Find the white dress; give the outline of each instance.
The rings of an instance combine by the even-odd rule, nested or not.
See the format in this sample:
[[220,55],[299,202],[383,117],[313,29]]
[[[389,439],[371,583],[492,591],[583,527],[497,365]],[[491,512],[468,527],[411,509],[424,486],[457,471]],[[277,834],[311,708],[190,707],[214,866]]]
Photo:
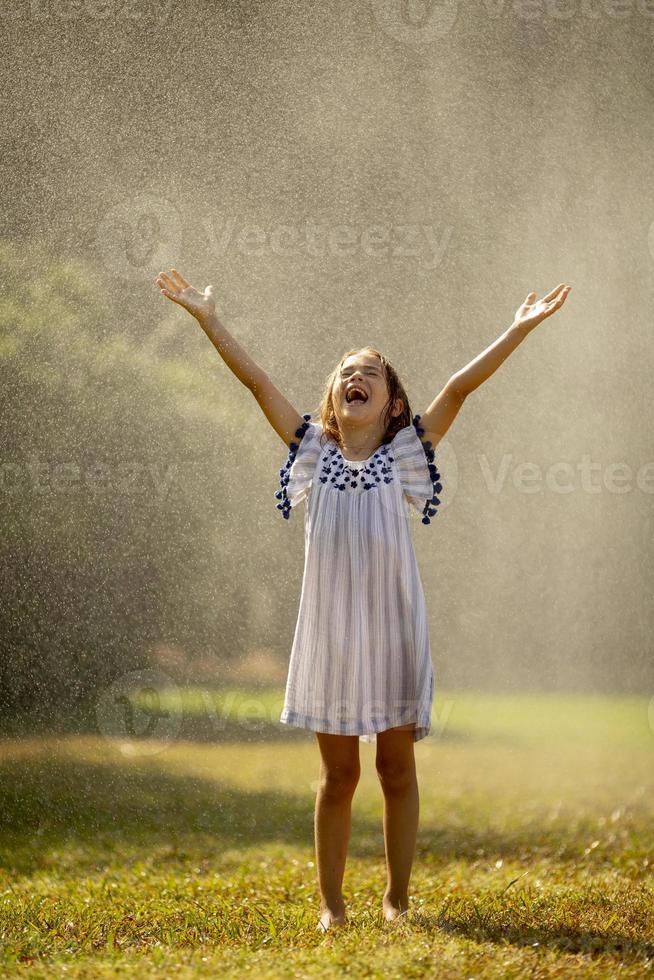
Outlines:
[[430,731],[434,682],[425,599],[410,529],[411,504],[423,515],[423,523],[428,525],[440,501],[436,495],[442,489],[430,442],[423,442],[419,415],[365,461],[347,461],[334,440],[324,435],[321,425],[306,414],[280,474],[281,489],[276,494],[284,519],[304,499],[305,507],[305,562],[298,616],[290,658],[281,723],[320,732],[359,736],[361,741],[375,742],[377,732],[414,722],[414,742],[424,738]]

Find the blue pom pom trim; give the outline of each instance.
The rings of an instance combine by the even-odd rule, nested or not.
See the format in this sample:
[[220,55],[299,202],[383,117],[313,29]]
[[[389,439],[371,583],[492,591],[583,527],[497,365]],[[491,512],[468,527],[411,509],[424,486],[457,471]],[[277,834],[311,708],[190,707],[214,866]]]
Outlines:
[[412,421],[422,445],[429,467],[430,478],[433,486],[433,496],[426,503],[423,512],[422,523],[428,525],[431,523],[430,518],[437,515],[437,506],[431,505],[439,505],[440,501],[437,495],[442,489],[441,476],[436,467],[434,450],[430,441],[423,441],[422,437],[425,431],[420,425],[421,416],[419,414],[414,416]]
[[290,518],[291,506],[287,491],[287,487],[290,479],[290,471],[297,454],[299,448],[299,444],[307,431],[311,418],[311,414],[307,413],[303,415],[304,423],[296,430],[295,435],[299,440],[298,444],[292,440],[289,444],[289,451],[287,460],[284,466],[279,470],[281,489],[275,493],[275,497],[282,502],[276,505],[278,510],[281,510],[283,518],[287,520]]

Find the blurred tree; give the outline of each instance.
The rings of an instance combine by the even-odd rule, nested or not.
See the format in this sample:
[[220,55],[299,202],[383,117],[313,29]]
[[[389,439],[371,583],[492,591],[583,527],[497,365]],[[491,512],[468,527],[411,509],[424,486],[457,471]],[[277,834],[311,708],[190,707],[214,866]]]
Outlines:
[[[0,706],[4,720],[27,710],[43,715],[97,693],[120,673],[142,666],[158,641],[179,646],[189,654],[225,661],[236,659],[262,638],[248,635],[247,611],[261,573],[274,566],[274,552],[252,530],[238,533],[242,516],[253,505],[252,452],[245,439],[234,449],[232,427],[239,424],[240,401],[220,392],[214,377],[206,381],[187,353],[160,352],[150,336],[136,341],[121,328],[109,281],[104,282],[97,269],[78,261],[54,261],[40,244],[18,245],[0,241],[0,382],[5,398],[1,417],[3,532],[0,546],[2,597],[0,612]],[[273,477],[270,484],[270,514],[275,517]],[[166,308],[165,314],[179,318],[179,311]]]

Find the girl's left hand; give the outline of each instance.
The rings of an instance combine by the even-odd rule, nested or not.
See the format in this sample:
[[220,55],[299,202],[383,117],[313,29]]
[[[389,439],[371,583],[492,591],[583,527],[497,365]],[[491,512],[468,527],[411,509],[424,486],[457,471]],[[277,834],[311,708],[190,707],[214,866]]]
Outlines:
[[514,325],[526,332],[530,331],[546,318],[561,308],[571,288],[571,287],[562,282],[554,289],[540,300],[536,301],[536,293],[530,292],[523,303],[516,312],[514,319]]

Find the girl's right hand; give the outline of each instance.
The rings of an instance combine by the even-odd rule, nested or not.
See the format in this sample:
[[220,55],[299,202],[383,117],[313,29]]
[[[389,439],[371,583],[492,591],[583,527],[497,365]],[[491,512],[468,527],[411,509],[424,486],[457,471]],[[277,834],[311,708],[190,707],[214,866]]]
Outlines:
[[202,294],[188,283],[176,269],[170,269],[170,275],[164,272],[160,273],[156,280],[163,295],[184,308],[199,321],[215,313],[215,303],[213,295],[213,286],[208,285]]

